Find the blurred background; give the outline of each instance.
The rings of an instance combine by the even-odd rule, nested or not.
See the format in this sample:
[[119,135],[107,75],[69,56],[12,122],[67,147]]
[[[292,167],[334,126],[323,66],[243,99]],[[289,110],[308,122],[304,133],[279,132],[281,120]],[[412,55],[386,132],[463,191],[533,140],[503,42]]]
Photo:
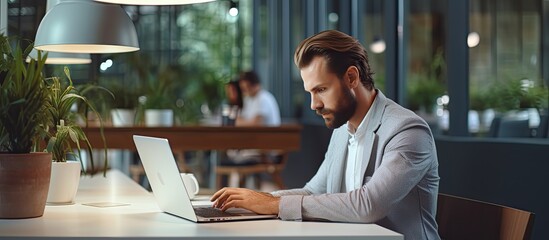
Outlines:
[[[265,88],[274,93],[280,106],[283,117],[314,125],[322,125],[322,120],[308,109],[309,100],[303,90],[299,73],[293,63],[293,52],[298,43],[308,36],[325,29],[337,29],[355,36],[367,48],[377,87],[394,100],[424,116],[437,134],[484,136],[498,136],[498,129],[489,130],[494,118],[528,120],[528,137],[545,137],[547,133],[537,133],[538,128],[545,120],[548,99],[547,88],[547,63],[543,61],[547,49],[543,47],[547,32],[544,28],[546,1],[538,0],[513,1],[472,0],[456,4],[463,6],[451,7],[452,1],[436,1],[326,0],[314,1],[221,0],[213,2],[189,5],[155,6],[123,6],[136,27],[141,50],[131,53],[105,54],[92,54],[92,62],[88,65],[71,65],[71,72],[77,83],[94,83],[112,90],[118,97],[116,101],[104,101],[97,97],[100,110],[106,114],[110,108],[135,108],[139,105],[138,96],[148,95],[150,100],[161,92],[167,105],[175,110],[176,124],[193,124],[218,110],[224,96],[223,84],[235,77],[240,71],[254,69],[259,73]],[[46,1],[7,0],[2,15],[7,14],[6,33],[33,40],[40,22],[46,11]],[[63,65],[48,65],[47,72],[61,76]],[[448,20],[455,13],[460,19]],[[461,116],[450,117],[452,110]]]
[[[508,205],[535,212],[534,239],[549,239],[549,231],[543,228],[549,221],[549,199],[543,192],[549,180],[545,171],[549,166],[548,116],[549,48],[549,1],[545,0],[324,0],[218,0],[213,2],[188,5],[156,6],[122,6],[136,27],[141,50],[131,53],[91,54],[91,64],[70,65],[72,78],[78,85],[92,84],[105,87],[114,93],[115,99],[101,92],[87,93],[108,123],[112,124],[110,110],[118,108],[137,109],[135,124],[143,124],[143,109],[163,107],[174,111],[174,125],[194,125],[206,122],[218,115],[225,96],[224,85],[245,70],[255,70],[260,76],[263,87],[273,93],[279,105],[284,122],[294,122],[303,125],[301,151],[291,153],[283,178],[287,187],[301,187],[315,173],[323,159],[331,133],[321,118],[309,109],[310,100],[303,88],[298,69],[293,65],[293,53],[300,41],[322,30],[337,29],[356,37],[367,49],[376,84],[389,98],[414,111],[428,122],[435,136],[439,157],[442,192]],[[18,36],[32,41],[46,12],[46,1],[24,0],[1,0],[0,5],[0,28],[10,36]],[[47,65],[47,75],[63,76],[63,65]]]

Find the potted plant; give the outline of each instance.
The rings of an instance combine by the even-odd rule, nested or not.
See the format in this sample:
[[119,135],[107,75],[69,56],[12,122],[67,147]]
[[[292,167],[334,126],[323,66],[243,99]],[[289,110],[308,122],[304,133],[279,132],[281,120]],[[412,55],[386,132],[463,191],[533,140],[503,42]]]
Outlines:
[[136,89],[126,86],[122,83],[114,79],[108,79],[108,81],[102,85],[112,93],[112,98],[107,101],[107,108],[111,111],[109,111],[113,127],[130,127],[134,125],[136,120],[136,111],[138,103],[138,98],[139,96]]
[[[167,126],[174,124],[196,124],[210,109],[216,111],[224,98],[223,90],[225,81],[228,77],[217,69],[213,69],[202,61],[185,60],[183,64],[180,60],[178,64],[162,65],[156,65],[151,62],[152,57],[143,55],[143,51],[125,55],[125,56],[134,77],[127,81],[138,80],[138,93],[140,94],[136,122],[151,126],[158,126],[157,122],[150,117],[158,114],[152,112],[167,112],[169,123]],[[149,121],[146,121],[146,115],[149,115]],[[158,111],[154,109],[167,109]]]
[[176,80],[178,71],[174,65],[169,67],[165,68],[158,73],[156,77],[150,76],[146,77],[143,90],[145,94],[143,97],[140,97],[140,111],[144,114],[145,125],[151,127],[156,127],[160,126],[167,127],[173,126],[174,112],[177,97],[175,91],[177,88]]
[[[496,115],[496,113],[490,104],[491,101],[489,89],[485,89],[479,86],[471,86],[469,96],[470,103],[469,118],[469,124],[471,127],[472,121],[478,121],[478,132],[483,133],[488,131],[493,120]],[[479,119],[471,119],[475,117]]]
[[51,153],[37,152],[40,134],[47,123],[47,90],[42,72],[47,57],[38,52],[37,60],[32,59],[29,63],[25,63],[25,59],[32,48],[32,43],[23,51],[18,40],[16,46],[13,50],[7,37],[0,33],[0,153],[0,218],[29,218],[42,216],[44,212],[49,185],[51,170]]
[[[47,146],[46,151],[52,153],[53,158],[51,179],[48,195],[47,202],[51,204],[72,204],[79,184],[80,175],[81,171],[87,169],[82,165],[83,161],[73,161],[81,159],[81,143],[86,145],[87,154],[90,160],[92,170],[95,170],[92,151],[92,147],[80,125],[76,121],[76,113],[70,110],[73,106],[79,102],[85,104],[98,116],[100,116],[95,109],[73,84],[69,70],[66,66],[64,69],[67,81],[63,83],[61,78],[55,77],[46,79],[48,92],[48,112],[50,119],[46,134],[46,138]],[[107,160],[107,148],[105,144],[104,149],[104,159]],[[99,117],[100,127],[102,127],[102,121]],[[75,148],[78,154],[74,153]],[[104,166],[107,166],[106,161]]]

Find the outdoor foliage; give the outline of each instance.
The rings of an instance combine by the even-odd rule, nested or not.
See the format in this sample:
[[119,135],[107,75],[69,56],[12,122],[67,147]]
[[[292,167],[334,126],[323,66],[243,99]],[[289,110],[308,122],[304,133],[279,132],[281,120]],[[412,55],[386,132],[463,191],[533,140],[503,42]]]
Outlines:
[[548,90],[546,87],[538,85],[528,86],[529,79],[526,83],[522,80],[508,80],[510,81],[493,84],[490,89],[487,100],[488,104],[500,112],[505,112],[511,110],[515,110],[527,108],[547,108],[546,104],[548,96]]
[[431,113],[436,102],[436,99],[444,94],[445,90],[445,86],[443,80],[446,71],[444,58],[441,50],[439,49],[433,57],[428,70],[426,70],[426,76],[421,75],[411,75],[408,82],[409,104],[410,109],[415,110],[424,110],[429,113]]
[[[114,62],[113,68],[101,74],[98,84],[112,90],[115,97],[114,105],[118,105],[118,100],[127,99],[126,95],[133,99],[133,94],[144,97],[136,104],[138,123],[142,118],[144,109],[157,108],[166,108],[173,109],[176,116],[181,124],[195,124],[202,118],[205,110],[209,109],[213,111],[219,108],[224,97],[224,84],[238,74],[239,68],[236,60],[241,61],[241,56],[234,56],[236,38],[238,34],[235,30],[237,24],[227,17],[228,5],[224,2],[189,5],[182,6],[174,12],[174,18],[164,18],[164,14],[155,19],[148,15],[142,17],[135,25],[143,34],[139,36],[142,47],[138,52],[109,56]],[[160,32],[157,38],[149,38],[146,33],[157,30],[158,22],[169,22],[174,24]],[[157,48],[166,41],[171,42],[161,49]],[[118,88],[117,83],[122,83],[123,89]]]

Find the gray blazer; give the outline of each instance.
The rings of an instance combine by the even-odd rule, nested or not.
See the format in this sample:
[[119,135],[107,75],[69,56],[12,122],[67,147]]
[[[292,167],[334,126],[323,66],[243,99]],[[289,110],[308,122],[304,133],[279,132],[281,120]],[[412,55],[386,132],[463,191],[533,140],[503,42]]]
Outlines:
[[378,89],[378,94],[370,110],[371,118],[367,125],[365,153],[370,155],[369,161],[373,161],[373,171],[366,171],[368,162],[362,163],[363,183],[361,188],[348,192],[342,189],[349,136],[346,124],[334,130],[324,160],[315,176],[301,189],[295,189],[272,192],[276,196],[281,196],[279,217],[283,220],[323,220],[343,222],[375,223],[402,234],[408,239],[439,239],[435,217],[439,183],[438,166],[435,143],[431,132],[426,122],[415,114],[386,98]]

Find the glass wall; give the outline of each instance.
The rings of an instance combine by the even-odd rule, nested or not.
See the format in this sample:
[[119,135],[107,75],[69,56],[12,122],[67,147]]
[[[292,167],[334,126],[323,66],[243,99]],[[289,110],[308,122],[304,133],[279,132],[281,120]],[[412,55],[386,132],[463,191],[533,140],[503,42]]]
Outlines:
[[541,7],[542,2],[536,0],[520,1],[504,0],[500,1],[478,0],[471,0],[470,7],[470,33],[468,39],[470,58],[470,107],[473,113],[469,121],[478,122],[479,127],[470,124],[470,131],[476,135],[497,137],[506,133],[502,131],[504,127],[489,129],[493,120],[519,124],[530,131],[519,136],[524,137],[530,137],[540,136],[536,130],[540,125],[541,119],[546,114],[547,104],[547,88],[542,77],[542,27],[541,20],[542,16]]
[[102,69],[99,75],[99,83],[109,88],[111,83],[121,81],[126,82],[125,86],[136,86],[135,91],[146,96],[153,92],[164,97],[173,96],[170,100],[180,124],[194,124],[202,118],[214,115],[219,111],[219,107],[224,98],[224,84],[236,77],[241,69],[250,68],[252,55],[251,16],[251,1],[217,1],[203,4],[168,6],[124,6],[134,21],[140,42],[140,51],[134,53],[107,55],[100,56],[103,60],[112,58],[114,63],[112,68]]
[[444,57],[445,48],[446,24],[444,15],[446,6],[445,1],[431,0],[416,1],[420,4],[410,4],[409,13],[407,20],[409,31],[407,45],[408,59],[407,74],[407,107],[417,112],[421,115],[427,118],[436,113],[436,99],[444,95],[446,91],[446,65]]
[[[131,54],[93,55],[92,65],[70,66],[76,82],[92,82],[108,85],[117,84],[138,91],[145,82],[152,82],[171,76],[176,72],[169,95],[174,95],[180,107],[184,105],[191,112],[182,112],[182,122],[194,122],[203,115],[213,113],[224,96],[223,84],[236,76],[240,71],[253,69],[259,73],[265,88],[272,92],[279,103],[283,117],[321,126],[324,122],[309,109],[309,96],[304,92],[299,72],[293,64],[293,53],[299,42],[305,38],[325,29],[338,29],[357,37],[368,51],[376,86],[398,102],[424,116],[438,133],[445,134],[449,132],[450,114],[448,90],[448,69],[456,66],[448,65],[448,38],[456,29],[448,29],[448,0],[385,1],[381,0],[232,0],[190,5],[170,6],[124,6],[137,28],[141,50]],[[470,110],[466,118],[467,134],[474,136],[499,136],[492,120],[526,120],[530,137],[540,136],[538,127],[546,125],[548,97],[543,65],[547,48],[542,44],[545,38],[541,22],[548,18],[541,13],[546,5],[543,0],[468,0],[469,35],[463,42],[468,45],[468,74],[461,80],[468,91],[468,100],[458,104]],[[20,36],[32,40],[39,23],[45,12],[45,1],[9,0],[7,12],[8,34]],[[60,67],[48,67],[48,73],[61,75]],[[233,6],[238,8],[238,14],[231,15],[229,11]]]
[[359,23],[360,29],[358,37],[368,52],[368,55],[371,67],[375,73],[374,76],[375,87],[383,91],[385,90],[385,57],[387,45],[385,36],[384,35],[385,30],[384,19],[384,0],[372,0],[370,1],[365,1],[359,5],[360,9],[362,10],[360,16],[362,16]]

